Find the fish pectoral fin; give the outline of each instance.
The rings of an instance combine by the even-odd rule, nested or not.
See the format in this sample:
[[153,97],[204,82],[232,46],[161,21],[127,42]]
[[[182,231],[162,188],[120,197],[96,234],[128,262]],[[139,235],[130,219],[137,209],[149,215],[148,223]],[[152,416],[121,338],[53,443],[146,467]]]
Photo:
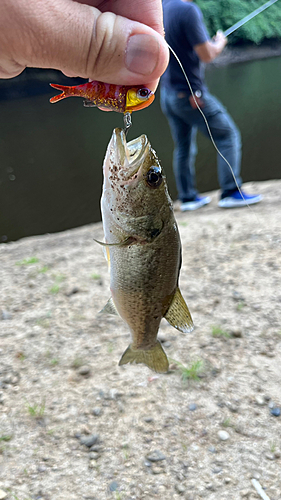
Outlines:
[[113,301],[112,297],[110,297],[110,298],[106,304],[100,312],[99,310],[99,314],[111,314],[118,315],[118,312]]
[[137,364],[142,363],[144,364],[154,371],[158,373],[165,373],[168,371],[169,363],[166,355],[159,341],[158,340],[155,346],[148,350],[133,350],[130,345],[123,354],[119,362],[119,365],[123,365],[128,363],[133,364]]
[[121,241],[116,243],[112,243],[102,242],[98,240],[94,239],[95,242],[103,246],[109,247],[113,247],[113,246],[117,247],[128,246],[136,242],[136,240],[134,237],[128,236],[128,237]]
[[192,320],[190,312],[186,303],[178,287],[177,288],[173,298],[172,302],[168,310],[164,316],[167,321],[174,327],[180,331],[184,333],[191,332],[194,328],[193,320]]

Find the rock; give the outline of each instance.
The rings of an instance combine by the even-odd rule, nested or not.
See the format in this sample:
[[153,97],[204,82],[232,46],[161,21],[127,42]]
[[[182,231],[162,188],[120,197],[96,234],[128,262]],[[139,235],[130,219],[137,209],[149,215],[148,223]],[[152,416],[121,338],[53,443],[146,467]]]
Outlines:
[[93,451],[91,451],[88,456],[90,460],[97,460],[100,456],[101,455],[97,452]]
[[153,417],[149,416],[146,417],[145,416],[143,420],[147,423],[152,423],[154,421]]
[[240,494],[242,498],[249,498],[251,495],[252,491],[249,490],[249,489],[245,489],[241,491]]
[[103,410],[99,407],[95,407],[92,412],[94,416],[100,416],[100,415],[102,411]]
[[275,455],[273,453],[267,452],[266,454],[265,452],[265,457],[269,460],[275,460]]
[[88,436],[84,436],[80,437],[80,442],[81,444],[86,446],[89,448],[90,448],[99,441],[99,436],[96,434],[95,434]]
[[116,400],[124,395],[123,393],[114,388],[112,389],[110,389],[109,394],[109,399]]
[[160,451],[156,450],[146,455],[146,459],[150,461],[151,462],[156,462],[161,461],[166,459],[166,456]]
[[159,474],[163,473],[166,471],[163,468],[155,466],[155,467],[152,468],[152,473],[156,475]]
[[163,344],[163,346],[167,348],[171,347],[172,343],[169,341],[165,341]]
[[112,481],[109,486],[109,490],[113,492],[113,491],[117,491],[119,487],[118,483],[116,481]]
[[179,483],[180,484],[176,484],[175,487],[176,491],[181,495],[186,491],[186,489],[183,484]]
[[191,403],[188,408],[189,408],[190,411],[195,411],[197,409],[197,405],[195,403]]
[[274,455],[276,459],[279,459],[281,456],[281,452],[278,450],[274,452]]
[[12,314],[9,312],[5,310],[2,310],[2,312],[1,319],[4,320],[11,320],[12,318]]
[[218,474],[223,471],[222,467],[214,467],[212,470],[212,471],[214,474]]
[[89,376],[91,373],[91,368],[89,366],[85,365],[81,366],[78,370],[78,374],[84,376]]
[[231,336],[237,338],[241,338],[243,335],[241,329],[237,328],[232,328],[230,334],[231,332]]
[[265,403],[264,397],[259,395],[258,394],[255,398],[255,402],[260,406],[263,406]]
[[280,416],[281,410],[280,412],[280,408],[276,407],[275,407],[271,409],[271,414],[276,417]]
[[210,451],[212,453],[216,453],[216,448],[214,446],[210,445],[208,449],[208,451]]
[[101,453],[103,450],[102,446],[98,444],[94,444],[96,445],[91,446],[90,451],[92,452],[96,452]]
[[74,287],[70,290],[67,292],[66,291],[66,296],[70,296],[74,294],[76,294],[80,291],[78,287],[76,286]]
[[0,490],[0,500],[5,499],[7,497],[7,493],[2,490]]
[[218,436],[220,440],[225,441],[229,439],[230,437],[229,433],[223,430],[219,430],[221,431],[218,431]]

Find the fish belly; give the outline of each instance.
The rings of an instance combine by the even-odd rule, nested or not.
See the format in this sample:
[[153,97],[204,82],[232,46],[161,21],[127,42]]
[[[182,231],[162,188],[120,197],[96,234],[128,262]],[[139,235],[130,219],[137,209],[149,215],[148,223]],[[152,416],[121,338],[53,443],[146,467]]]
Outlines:
[[161,319],[167,310],[170,304],[177,285],[180,263],[180,242],[177,231],[166,228],[152,243],[140,244],[133,244],[126,247],[110,247],[110,258],[111,268],[110,275],[112,297],[119,314],[129,326],[132,336],[132,349],[150,350],[157,343],[157,333]]

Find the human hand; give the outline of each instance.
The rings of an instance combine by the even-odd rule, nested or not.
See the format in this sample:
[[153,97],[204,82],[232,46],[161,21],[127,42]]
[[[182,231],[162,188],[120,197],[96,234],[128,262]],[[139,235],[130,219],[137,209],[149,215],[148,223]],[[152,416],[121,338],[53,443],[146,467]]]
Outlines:
[[0,0],[0,78],[12,78],[21,73],[26,67],[51,68],[60,70],[68,76],[77,76],[117,84],[143,84],[154,91],[157,86],[159,78],[166,68],[168,61],[168,49],[163,37],[162,14],[161,0],[82,0],[78,2],[71,0]]
[[224,48],[228,41],[224,34],[222,30],[218,30],[216,34],[213,38],[214,43],[215,43],[223,48]]

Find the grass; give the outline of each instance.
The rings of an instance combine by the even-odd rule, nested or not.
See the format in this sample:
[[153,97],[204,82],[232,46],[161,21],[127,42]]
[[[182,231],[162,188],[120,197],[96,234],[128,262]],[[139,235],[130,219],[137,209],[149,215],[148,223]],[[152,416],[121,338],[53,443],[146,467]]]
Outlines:
[[60,288],[60,284],[65,278],[65,276],[63,275],[56,275],[58,276],[54,276],[55,280],[55,282],[53,286],[49,289],[49,292],[53,294],[57,294],[59,292]]
[[49,270],[48,266],[43,266],[42,268],[38,270],[38,273],[45,273]]
[[49,289],[50,293],[55,294],[57,294],[59,292],[60,288],[61,287],[57,284],[55,284]]
[[57,366],[55,365],[59,364],[59,359],[57,358],[53,358],[50,360],[50,364],[53,366]]
[[36,324],[44,328],[49,328],[50,324],[50,322],[48,318],[39,318],[38,320],[37,318]]
[[[20,500],[18,496],[13,493],[12,494],[12,495],[14,499],[15,500]],[[27,498],[23,499],[25,500],[31,500],[31,498],[29,497]]]
[[101,278],[101,275],[97,273],[93,273],[91,276],[92,279],[97,280]]
[[78,357],[76,358],[75,358],[71,364],[71,368],[77,369],[84,365],[86,363],[82,360],[83,359]]
[[237,310],[240,311],[245,307],[245,302],[239,302],[237,305]]
[[107,351],[109,354],[113,352],[114,348],[114,346],[113,342],[109,341],[107,345]]
[[20,261],[16,262],[16,265],[20,266],[34,264],[34,263],[38,263],[39,261],[40,260],[36,257],[32,257],[28,259],[23,259]]
[[8,434],[6,435],[0,435],[0,442],[7,442],[11,440],[13,436],[12,434]]
[[29,414],[32,418],[38,419],[43,418],[45,411],[45,402],[43,402],[43,403],[39,405],[37,404],[31,405],[28,403],[26,403],[27,410]]
[[219,326],[212,326],[212,336],[216,338],[222,337],[225,338],[230,338],[230,337],[229,333],[225,331]]
[[229,427],[233,426],[232,425],[231,420],[230,418],[225,418],[222,423],[222,426],[226,428]]
[[276,444],[275,442],[271,442],[270,445],[270,452],[273,453],[276,451]]
[[181,377],[183,381],[192,380],[196,381],[200,380],[200,379],[199,375],[203,372],[204,366],[203,360],[198,359],[189,365],[185,366],[181,363],[177,361],[170,359],[170,361],[174,362],[178,367],[179,370],[181,374]]

